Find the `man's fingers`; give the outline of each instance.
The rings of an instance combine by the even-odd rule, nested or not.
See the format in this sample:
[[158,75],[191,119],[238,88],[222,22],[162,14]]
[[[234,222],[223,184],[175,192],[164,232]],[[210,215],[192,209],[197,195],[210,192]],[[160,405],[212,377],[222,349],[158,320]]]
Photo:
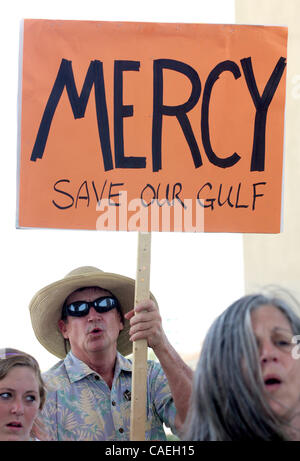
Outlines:
[[141,323],[145,323],[154,321],[159,319],[156,313],[154,312],[149,312],[143,311],[139,313],[136,313],[130,320],[130,325],[132,326]]
[[144,300],[140,302],[135,306],[135,312],[139,312],[146,311],[150,312],[151,311],[156,311],[157,309],[157,307],[155,303],[151,300]]
[[162,332],[161,317],[157,307],[155,303],[151,300],[144,300],[137,304],[134,310],[129,311],[124,317],[130,322],[130,329],[129,331],[130,341],[136,341],[140,339],[145,339],[150,347],[160,342],[160,338],[162,337]]
[[143,300],[136,305],[135,308],[124,314],[124,316],[126,319],[130,319],[136,313],[138,313],[144,311],[150,312],[151,311],[157,311],[158,309],[155,303],[151,300]]
[[157,331],[155,326],[153,324],[151,327],[141,324],[131,328],[129,333],[130,335],[130,341],[134,341],[138,339],[145,339],[148,341],[157,338]]
[[128,320],[130,320],[134,315],[135,313],[133,308],[131,311],[130,311],[125,314],[124,313],[124,317]]
[[140,332],[142,331],[135,333],[134,335],[130,336],[129,340],[133,342],[134,341],[136,341],[142,339],[146,340],[148,343],[148,338],[149,337],[145,336],[144,332]]
[[132,335],[137,332],[140,331],[142,331],[157,332],[158,327],[159,325],[154,321],[148,322],[139,322],[133,325],[131,325],[129,332],[130,335]]

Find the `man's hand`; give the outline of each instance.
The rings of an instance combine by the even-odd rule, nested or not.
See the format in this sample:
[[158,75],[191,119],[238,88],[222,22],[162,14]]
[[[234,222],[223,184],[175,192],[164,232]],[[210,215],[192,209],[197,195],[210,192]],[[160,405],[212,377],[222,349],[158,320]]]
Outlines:
[[130,322],[130,328],[129,333],[131,341],[142,339],[146,339],[149,347],[153,349],[167,377],[176,408],[175,427],[179,430],[185,420],[188,408],[192,388],[193,372],[184,362],[169,342],[163,330],[161,317],[157,305],[151,300],[146,300],[139,303],[134,309],[125,314],[125,318]]
[[129,333],[131,342],[141,339],[146,339],[149,347],[150,347],[155,351],[165,347],[168,342],[162,327],[162,320],[157,305],[151,300],[144,300],[137,305],[134,309],[125,314],[125,318],[130,321],[130,327]]

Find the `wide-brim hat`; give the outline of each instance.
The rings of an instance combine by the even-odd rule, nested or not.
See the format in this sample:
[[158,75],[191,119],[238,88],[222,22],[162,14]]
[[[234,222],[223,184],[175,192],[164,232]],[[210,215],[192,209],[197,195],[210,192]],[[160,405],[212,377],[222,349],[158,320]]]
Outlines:
[[[65,341],[59,328],[58,323],[61,318],[63,304],[66,298],[73,292],[78,289],[83,287],[96,286],[109,291],[117,298],[120,304],[123,315],[134,308],[135,280],[118,274],[104,272],[97,268],[89,266],[84,266],[76,269],[67,274],[64,278],[44,287],[35,294],[30,303],[29,307],[32,325],[35,334],[38,340],[49,352],[62,359],[66,356]],[[124,328],[120,333],[117,342],[117,349],[122,355],[126,356],[132,352],[132,343],[129,339],[129,330],[130,326],[128,320],[124,319]],[[157,304],[152,292],[149,297]]]

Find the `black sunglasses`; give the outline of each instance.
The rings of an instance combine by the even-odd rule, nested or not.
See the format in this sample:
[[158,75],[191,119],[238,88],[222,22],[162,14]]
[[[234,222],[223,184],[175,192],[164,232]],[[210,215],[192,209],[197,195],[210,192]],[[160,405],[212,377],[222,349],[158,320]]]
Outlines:
[[64,304],[62,312],[62,320],[68,316],[78,317],[82,317],[88,314],[92,306],[98,313],[104,313],[109,311],[115,308],[121,313],[121,309],[118,301],[115,297],[111,296],[105,296],[97,298],[93,301],[76,301],[67,305]]

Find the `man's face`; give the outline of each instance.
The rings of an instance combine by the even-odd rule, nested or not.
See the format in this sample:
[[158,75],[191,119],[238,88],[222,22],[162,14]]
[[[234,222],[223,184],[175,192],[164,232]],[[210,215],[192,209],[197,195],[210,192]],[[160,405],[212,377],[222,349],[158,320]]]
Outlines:
[[[120,332],[124,327],[119,314],[116,308],[104,313],[98,313],[92,306],[88,314],[82,317],[75,317],[69,316],[64,320],[60,320],[58,325],[65,339],[69,340],[72,351],[76,357],[85,362],[89,362],[88,357],[95,353],[116,353],[117,338]],[[67,305],[77,301],[92,301],[104,296],[110,296],[112,294],[100,288],[87,288],[82,290],[73,292],[66,300]]]

